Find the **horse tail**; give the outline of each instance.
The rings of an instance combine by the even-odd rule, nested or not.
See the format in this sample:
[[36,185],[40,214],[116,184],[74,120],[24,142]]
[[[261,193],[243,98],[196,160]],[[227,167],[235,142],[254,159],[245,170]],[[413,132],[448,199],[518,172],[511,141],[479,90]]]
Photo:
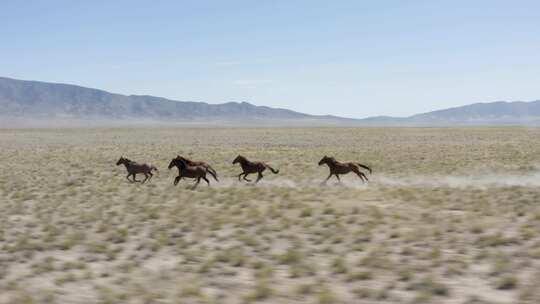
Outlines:
[[211,174],[216,181],[219,181],[217,177],[217,173],[211,166],[207,166],[207,172]]
[[369,171],[370,175],[372,173],[372,169],[370,167],[363,165],[359,163],[356,163],[357,165]]
[[158,169],[156,168],[158,167],[152,166],[151,165],[151,169],[150,167],[151,171],[155,171],[159,173]]
[[271,170],[272,173],[277,174],[279,173],[279,169],[275,170],[277,169],[274,169],[270,166],[266,164],[265,165],[266,167]]

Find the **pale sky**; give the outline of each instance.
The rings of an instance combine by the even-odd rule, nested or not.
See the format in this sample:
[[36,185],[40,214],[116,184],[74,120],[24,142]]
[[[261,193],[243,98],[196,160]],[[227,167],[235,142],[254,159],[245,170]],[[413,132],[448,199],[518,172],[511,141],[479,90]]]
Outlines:
[[310,0],[256,1],[74,1],[2,0],[0,7],[0,76],[22,79],[76,84],[124,94],[148,94],[172,99],[219,103],[231,101],[246,101],[259,105],[287,108],[313,114],[329,114],[359,118],[376,115],[402,116],[481,101],[516,100],[540,100],[540,1],[405,1],[314,1]]

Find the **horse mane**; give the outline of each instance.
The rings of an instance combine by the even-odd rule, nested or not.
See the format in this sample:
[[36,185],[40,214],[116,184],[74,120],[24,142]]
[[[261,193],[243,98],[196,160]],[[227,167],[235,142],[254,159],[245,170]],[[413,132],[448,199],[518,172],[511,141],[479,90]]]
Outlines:
[[238,155],[236,158],[240,160],[245,161],[248,159],[242,155]]
[[187,167],[187,163],[186,161],[183,157],[179,156],[174,160],[183,168],[186,168]]
[[334,164],[338,162],[337,161],[333,156],[326,156],[326,154],[323,158],[324,161],[325,159],[325,162],[334,163]]
[[177,155],[176,159],[180,161],[184,161],[184,162],[188,163],[190,160],[182,156],[178,155]]

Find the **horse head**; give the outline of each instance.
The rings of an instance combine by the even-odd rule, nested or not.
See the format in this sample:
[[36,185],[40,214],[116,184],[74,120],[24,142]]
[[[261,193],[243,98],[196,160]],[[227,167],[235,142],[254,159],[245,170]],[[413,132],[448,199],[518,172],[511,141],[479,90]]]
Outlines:
[[116,163],[117,166],[125,163],[126,161],[126,160],[122,155],[120,158]]
[[176,159],[178,158],[173,158],[170,162],[168,166],[168,168],[169,170],[175,166],[176,164]]
[[333,157],[329,157],[325,155],[319,162],[318,164],[319,166],[324,164],[328,164],[334,161]]
[[232,164],[235,164],[240,162],[241,163],[247,159],[241,155],[239,155],[233,160]]

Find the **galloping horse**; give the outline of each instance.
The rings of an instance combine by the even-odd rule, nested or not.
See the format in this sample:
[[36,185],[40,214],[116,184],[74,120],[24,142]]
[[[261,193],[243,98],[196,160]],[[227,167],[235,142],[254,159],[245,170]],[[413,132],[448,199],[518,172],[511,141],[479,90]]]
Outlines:
[[204,179],[207,183],[209,187],[210,183],[206,176],[207,172],[212,174],[206,167],[199,165],[190,165],[183,159],[174,158],[169,165],[169,170],[173,166],[177,166],[179,170],[179,174],[174,181],[174,185],[177,185],[180,180],[184,177],[197,179],[192,189],[195,189],[200,182],[201,179]]
[[[126,179],[131,182],[140,182],[139,180],[136,180],[136,174],[141,173],[145,175],[145,179],[141,183],[144,183],[153,177],[152,171],[155,170],[157,173],[158,169],[156,167],[146,163],[140,164],[130,160],[122,156],[116,163],[117,166],[123,164],[128,172]],[[129,176],[132,176],[132,180],[129,179]]]
[[368,181],[368,179],[364,173],[359,170],[359,167],[366,169],[371,174],[372,170],[367,166],[357,163],[350,162],[344,163],[339,162],[333,157],[329,157],[325,155],[319,162],[319,166],[325,164],[327,164],[330,170],[330,174],[323,183],[325,183],[329,180],[332,175],[335,175],[337,179],[341,182],[339,175],[342,174],[346,174],[352,171],[358,175],[363,182]]
[[177,155],[177,157],[173,159],[170,163],[168,167],[168,169],[170,169],[175,166],[180,170],[179,164],[180,164],[179,160],[183,160],[187,165],[196,166],[201,166],[205,168],[206,168],[207,172],[217,181],[219,181],[217,177],[217,173],[208,163],[201,161],[195,161],[191,160],[179,155]]
[[261,162],[252,162],[248,160],[243,156],[239,155],[234,159],[233,164],[240,163],[243,172],[238,175],[238,180],[241,181],[241,177],[243,174],[243,179],[249,182],[252,180],[246,179],[247,175],[254,173],[259,173],[255,183],[259,182],[263,177],[262,171],[263,172],[268,168],[272,173],[277,174],[279,173],[279,168],[277,171],[265,163]]

